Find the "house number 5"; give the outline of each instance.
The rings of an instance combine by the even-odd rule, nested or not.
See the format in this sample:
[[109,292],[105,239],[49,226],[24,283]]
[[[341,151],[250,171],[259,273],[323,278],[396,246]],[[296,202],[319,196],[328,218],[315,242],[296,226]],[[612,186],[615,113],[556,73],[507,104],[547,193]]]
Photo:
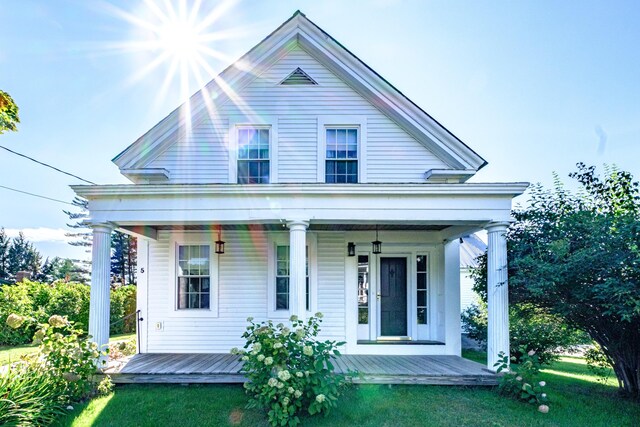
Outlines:
[[143,268],[141,268],[140,271],[141,275],[143,273],[145,273],[145,269]]

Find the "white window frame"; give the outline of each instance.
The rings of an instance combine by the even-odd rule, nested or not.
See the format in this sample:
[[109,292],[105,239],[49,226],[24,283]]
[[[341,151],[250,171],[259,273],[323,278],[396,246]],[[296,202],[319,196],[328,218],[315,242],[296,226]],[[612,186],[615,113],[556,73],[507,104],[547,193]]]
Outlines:
[[[276,319],[284,319],[290,317],[293,304],[291,297],[291,288],[289,294],[289,310],[276,310],[276,280],[277,246],[290,246],[290,238],[289,233],[270,233],[268,236],[268,262],[267,313],[269,318]],[[306,244],[308,252],[310,300],[309,309],[306,314],[309,315],[317,312],[317,237],[315,233],[306,232]]]
[[[170,305],[168,312],[170,317],[192,318],[213,317],[218,317],[219,309],[219,257],[215,252],[215,248],[212,242],[215,240],[215,236],[210,233],[178,234],[173,233],[170,238],[169,251],[169,258],[170,262],[169,271],[169,284],[168,288],[169,294],[168,300]],[[191,245],[204,245],[209,246],[210,284],[210,307],[207,309],[178,309],[178,246],[188,246]]]
[[367,183],[367,155],[366,151],[367,141],[367,120],[366,116],[317,116],[317,139],[318,143],[317,158],[317,183],[325,183],[326,179],[325,173],[326,167],[326,130],[330,128],[358,129],[358,154],[357,158],[358,166],[358,183]]
[[229,162],[228,169],[228,182],[234,184],[238,184],[237,170],[238,164],[238,130],[250,128],[261,129],[269,129],[270,133],[269,146],[269,163],[270,173],[269,184],[240,184],[243,185],[266,185],[278,183],[278,117],[267,116],[260,118],[256,117],[234,116],[229,116],[228,142],[228,158]]

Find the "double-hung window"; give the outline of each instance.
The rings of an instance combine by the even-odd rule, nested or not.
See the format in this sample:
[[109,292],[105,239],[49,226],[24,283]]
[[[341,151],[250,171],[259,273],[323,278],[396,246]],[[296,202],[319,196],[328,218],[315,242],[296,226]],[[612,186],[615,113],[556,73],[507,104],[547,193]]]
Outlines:
[[237,129],[237,145],[238,149],[237,168],[237,182],[240,184],[261,184],[270,182],[270,129],[257,127],[242,127]]
[[325,183],[358,183],[358,128],[340,128],[330,127],[325,129],[326,135],[326,140]]
[[211,301],[210,245],[180,245],[177,247],[178,257],[177,284],[177,309],[209,309]]
[[[290,246],[286,245],[276,245],[276,266],[275,289],[275,300],[276,310],[289,310],[290,294]],[[306,310],[310,311],[310,293],[309,270],[309,251],[307,246],[306,251]]]

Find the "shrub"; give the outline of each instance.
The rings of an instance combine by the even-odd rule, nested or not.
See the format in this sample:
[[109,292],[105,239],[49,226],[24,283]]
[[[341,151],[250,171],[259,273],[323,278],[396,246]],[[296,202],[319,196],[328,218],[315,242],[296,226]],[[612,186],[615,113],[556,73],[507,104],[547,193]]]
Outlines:
[[109,346],[109,357],[112,359],[118,359],[135,354],[137,350],[136,340],[137,339],[133,338],[128,340],[110,343]]
[[[88,327],[90,286],[84,284],[76,283],[55,282],[51,284],[26,281],[12,285],[5,285],[0,288],[0,344],[16,345],[29,343],[39,323],[46,323],[48,318],[54,314],[65,316],[76,325],[84,328]],[[136,286],[122,286],[111,291],[111,322],[121,319],[135,312],[136,308]],[[135,331],[136,323],[135,316],[131,316],[124,321],[115,323],[111,328],[111,334],[127,333]],[[15,329],[9,328],[6,324],[6,320],[10,313],[17,314],[29,319],[21,328]]]
[[[590,341],[587,335],[570,328],[558,316],[550,314],[529,304],[512,304],[509,309],[509,320],[511,356],[519,360],[523,354],[533,350],[542,364],[547,364],[557,359],[560,353],[570,349],[575,346]],[[470,338],[477,340],[486,346],[487,334],[487,304],[481,301],[480,305],[474,305],[465,310],[462,315],[462,321]]]
[[[66,404],[86,398],[95,393],[98,387],[94,382],[97,357],[107,355],[97,350],[97,345],[89,341],[84,332],[63,316],[52,315],[46,323],[40,324],[33,341],[40,343],[39,352],[36,356],[26,356],[19,362],[9,366],[0,377],[0,422],[3,425],[38,426],[51,424],[55,417],[63,413]],[[20,328],[28,319],[16,314],[10,314],[7,321],[9,328]],[[99,388],[106,391],[109,387],[106,382]]]
[[343,342],[317,340],[322,314],[318,312],[315,317],[309,318],[306,323],[295,316],[291,316],[291,328],[279,324],[274,326],[272,321],[259,323],[254,323],[252,318],[247,318],[250,323],[242,337],[247,340],[243,350],[233,349],[232,353],[241,354],[248,380],[244,386],[251,399],[250,406],[259,406],[268,410],[268,419],[271,425],[293,426],[300,423],[299,414],[305,410],[311,415],[326,413],[335,406],[342,387],[345,383],[345,376],[333,374],[334,368],[330,358],[341,355],[337,349]]
[[498,387],[499,394],[512,397],[531,404],[537,404],[540,412],[547,413],[549,409],[547,402],[547,396],[544,390],[546,383],[536,379],[539,374],[541,366],[541,362],[534,350],[525,351],[525,347],[521,347],[518,352],[521,353],[520,358],[511,357],[514,362],[517,362],[517,366],[513,365],[509,366],[509,360],[510,356],[501,351],[499,354],[499,360],[494,365],[497,369],[498,373],[504,372]]
[[598,381],[602,383],[606,383],[613,370],[612,366],[612,362],[602,350],[599,345],[595,344],[593,347],[588,349],[585,353],[585,360],[586,360],[588,369],[596,376]]

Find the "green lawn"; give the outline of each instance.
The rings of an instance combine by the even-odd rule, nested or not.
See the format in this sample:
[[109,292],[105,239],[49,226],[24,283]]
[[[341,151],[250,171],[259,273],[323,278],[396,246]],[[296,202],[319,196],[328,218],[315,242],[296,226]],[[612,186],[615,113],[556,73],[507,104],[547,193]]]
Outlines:
[[[640,404],[619,398],[613,378],[605,385],[597,382],[587,369],[583,359],[566,357],[542,373],[541,380],[547,381],[551,410],[549,414],[540,414],[535,407],[498,396],[492,388],[429,386],[381,386],[377,385],[355,386],[345,393],[337,410],[326,418],[310,418],[303,421],[304,426],[508,426],[637,426],[640,419]],[[127,385],[117,387],[113,394],[80,405],[62,421],[58,426],[213,426],[224,425],[257,426],[266,425],[264,415],[258,410],[245,410],[247,399],[241,386],[229,385]],[[465,357],[482,362],[484,355],[466,351]]]
[[[37,352],[38,347],[37,345],[29,344],[30,345],[12,346],[0,346],[0,366],[8,364],[15,361],[19,360],[21,356]],[[133,338],[135,338],[135,334],[122,334],[118,335],[115,335],[110,338],[110,342],[123,341]]]

